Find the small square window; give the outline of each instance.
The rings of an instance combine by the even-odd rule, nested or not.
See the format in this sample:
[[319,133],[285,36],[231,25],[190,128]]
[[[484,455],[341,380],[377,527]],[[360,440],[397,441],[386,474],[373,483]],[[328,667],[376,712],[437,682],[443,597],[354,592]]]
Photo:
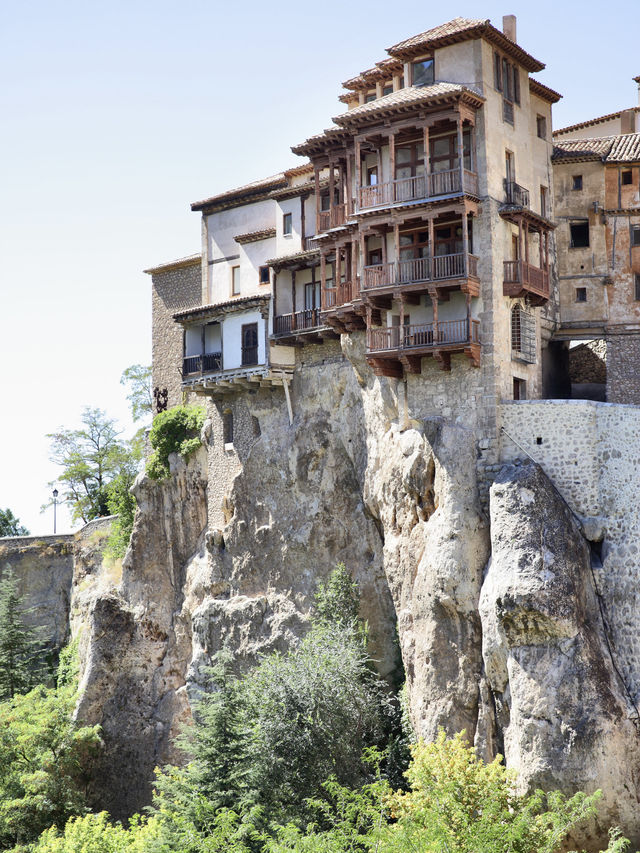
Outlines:
[[365,99],[365,103],[369,103],[375,101],[376,99],[376,95],[375,90],[374,92],[370,92],[366,94]]
[[632,185],[632,170],[625,170],[621,172],[621,185]]
[[526,381],[522,379],[513,377],[513,400],[524,400],[527,398],[526,391]]
[[570,223],[570,248],[576,248],[589,247],[589,225],[588,220],[581,220]]
[[637,226],[632,226],[631,231],[631,245],[635,247],[640,246],[640,226],[636,225]]
[[393,91],[393,85],[386,85],[385,87],[384,85],[382,92],[383,96],[390,95]]
[[231,271],[232,277],[232,295],[234,296],[240,294],[240,266],[233,266]]
[[259,284],[270,284],[270,270],[268,266],[259,266]]
[[292,221],[292,213],[285,213],[283,216],[283,233],[285,236],[289,236],[293,234]]
[[636,301],[640,301],[640,274],[636,273],[634,277],[635,281],[635,293],[634,297]]
[[434,59],[428,59],[412,63],[412,86],[421,86],[430,84],[434,82]]
[[587,294],[586,287],[577,287],[575,291],[575,302],[587,302]]
[[575,192],[575,190],[582,190],[583,184],[582,175],[572,175],[572,188]]
[[547,139],[547,132],[546,117],[538,115],[536,120],[537,130],[537,136],[542,139]]

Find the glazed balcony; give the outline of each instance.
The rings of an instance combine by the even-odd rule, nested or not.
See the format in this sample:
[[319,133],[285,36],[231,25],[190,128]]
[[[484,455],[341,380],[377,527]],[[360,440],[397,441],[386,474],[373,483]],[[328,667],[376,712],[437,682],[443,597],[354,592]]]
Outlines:
[[320,211],[318,214],[318,222],[317,233],[325,232],[333,228],[337,228],[345,224],[346,220],[346,204],[333,205],[329,210]]
[[386,206],[451,195],[464,194],[478,196],[478,174],[465,169],[461,174],[459,168],[425,175],[419,175],[370,186],[360,187],[358,200],[359,204],[359,211],[371,208]]
[[[450,368],[450,355],[456,353],[463,353],[469,357],[475,366],[479,366],[480,352],[479,321],[465,318],[457,320],[368,329],[367,334],[367,357],[377,374],[382,375],[397,376],[403,366],[411,372],[420,372],[420,359],[424,356],[434,356],[445,370]],[[390,360],[392,364],[386,364],[385,360]]]
[[219,372],[222,370],[222,352],[217,352],[185,357],[183,363],[182,375],[183,379],[190,377]]
[[528,296],[533,305],[543,305],[549,298],[549,274],[547,270],[533,265],[523,260],[504,261],[504,273],[503,294],[508,297],[517,298]]
[[[467,254],[460,253],[432,257],[395,261],[389,263],[366,266],[363,271],[362,288],[363,292],[414,284],[436,282],[458,281],[462,279],[478,279],[478,259],[475,255]],[[478,295],[478,287],[471,288],[473,295]]]

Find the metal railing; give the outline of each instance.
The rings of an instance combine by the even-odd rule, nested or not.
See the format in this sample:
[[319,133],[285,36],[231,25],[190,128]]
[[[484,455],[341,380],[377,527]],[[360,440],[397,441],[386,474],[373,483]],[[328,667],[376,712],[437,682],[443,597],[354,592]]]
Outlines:
[[346,204],[333,205],[329,210],[319,212],[317,232],[319,233],[343,225],[346,220]]
[[525,289],[530,288],[548,295],[549,291],[549,276],[547,271],[522,260],[504,261],[504,282],[508,284],[518,284]]
[[299,312],[274,316],[274,335],[282,335],[289,334],[298,330],[302,330],[314,328],[320,326],[319,310],[314,308]]
[[459,344],[464,345],[472,343],[479,344],[479,321],[471,319],[471,331],[467,317],[459,320],[440,322],[436,324],[432,323],[369,329],[367,333],[367,346],[369,352],[377,352],[399,350],[424,349],[436,349],[443,346]]
[[478,179],[477,174],[464,168],[461,177],[460,168],[438,172],[434,172],[426,175],[418,175],[369,186],[363,186],[359,188],[359,208],[361,209],[411,201],[421,199],[464,192],[474,195],[478,194]]
[[465,253],[460,253],[446,255],[389,262],[384,264],[365,266],[363,272],[363,290],[405,283],[425,281],[436,281],[473,276],[477,278],[478,258],[472,254],[467,254],[467,265],[465,269]]
[[194,374],[199,374],[207,372],[217,372],[222,370],[222,352],[209,353],[186,357],[183,360],[183,369],[182,371],[183,377]]
[[530,207],[530,200],[529,191],[514,181],[504,180],[505,189],[506,203],[528,208]]

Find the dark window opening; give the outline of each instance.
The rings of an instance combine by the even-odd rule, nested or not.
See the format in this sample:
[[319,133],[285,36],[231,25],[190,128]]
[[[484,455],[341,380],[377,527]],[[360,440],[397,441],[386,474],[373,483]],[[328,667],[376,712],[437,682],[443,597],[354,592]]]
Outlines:
[[515,377],[513,379],[513,400],[526,400],[526,381]]
[[640,301],[640,274],[636,273],[634,277],[635,281],[635,299],[636,301]]
[[385,87],[384,85],[382,92],[383,96],[385,96],[392,93],[393,91],[393,85],[386,85]]
[[546,117],[538,115],[536,120],[537,130],[537,134],[538,138],[545,139],[547,138],[547,132]]
[[233,444],[233,414],[230,409],[226,409],[223,413],[223,442],[226,446],[228,444]]
[[374,92],[372,93],[367,93],[365,97],[365,103],[369,103],[375,101],[376,99],[376,93]]
[[632,185],[632,170],[624,170],[621,174],[621,181],[622,185]]
[[241,339],[242,346],[241,359],[242,366],[253,365],[258,363],[258,323],[242,324]]
[[587,302],[587,292],[586,287],[577,287],[575,293],[575,302]]
[[538,446],[542,445],[543,441],[543,440],[541,436],[537,436],[539,437],[536,437],[536,443]]
[[589,247],[589,225],[588,220],[582,220],[576,222],[570,223],[570,247],[572,248]]
[[631,242],[632,246],[640,246],[640,226],[632,226],[631,233]]
[[292,227],[292,213],[285,213],[283,216],[283,235],[291,235],[293,230]]
[[270,280],[270,272],[268,266],[259,266],[259,284],[269,284]]
[[583,184],[582,175],[572,175],[572,189],[575,191],[582,190]]
[[421,86],[431,84],[434,82],[434,59],[428,59],[412,63],[412,86]]

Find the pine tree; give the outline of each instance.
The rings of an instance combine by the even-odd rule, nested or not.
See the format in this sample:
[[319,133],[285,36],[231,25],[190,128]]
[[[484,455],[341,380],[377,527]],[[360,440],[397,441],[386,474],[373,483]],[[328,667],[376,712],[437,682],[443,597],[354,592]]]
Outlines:
[[12,570],[8,568],[0,581],[0,699],[12,698],[18,693],[25,693],[37,683],[41,666],[37,633],[24,622],[24,609],[18,588],[18,583]]

